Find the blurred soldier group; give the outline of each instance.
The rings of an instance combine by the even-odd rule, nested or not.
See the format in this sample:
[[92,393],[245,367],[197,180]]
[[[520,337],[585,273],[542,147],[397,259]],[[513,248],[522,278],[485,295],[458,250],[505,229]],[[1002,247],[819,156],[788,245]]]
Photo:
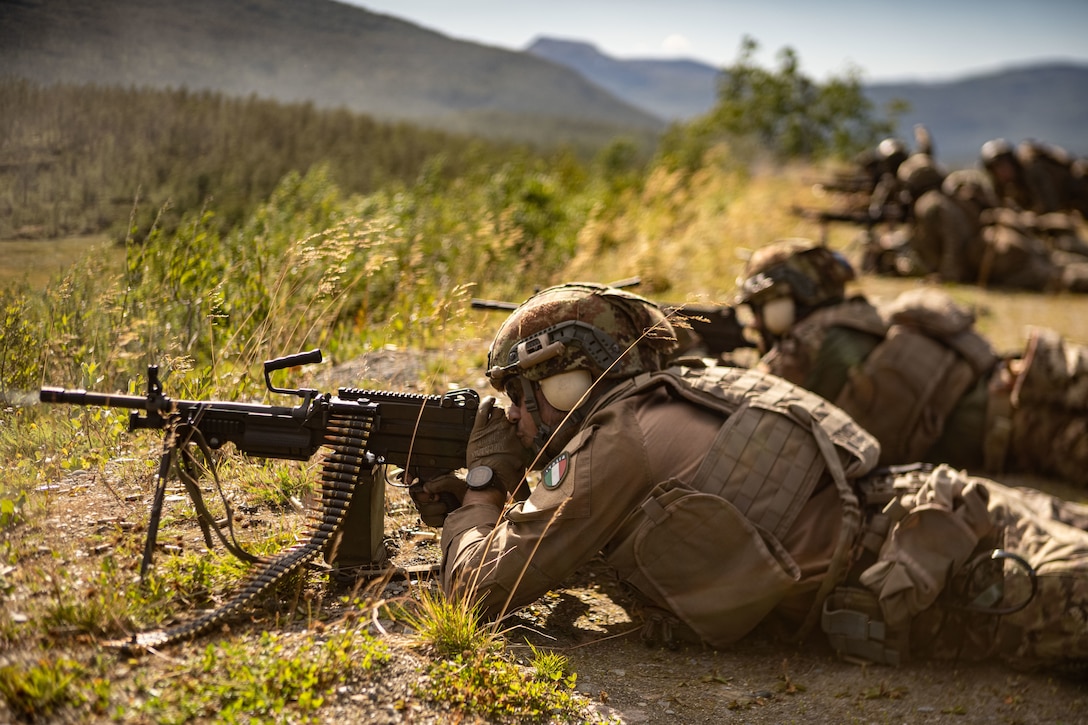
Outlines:
[[881,447],[880,463],[888,465],[925,461],[996,474],[1012,471],[1053,476],[1083,484],[1088,466],[1088,349],[1044,328],[1031,329],[1023,353],[1001,355],[974,328],[974,315],[937,287],[927,284],[908,291],[886,304],[877,306],[861,295],[846,296],[846,283],[854,279],[854,269],[842,255],[805,239],[777,240],[753,253],[740,282],[737,303],[750,308],[762,355],[757,367],[805,388],[836,404],[877,438]]
[[[934,158],[932,139],[923,127],[915,128],[916,149],[912,154],[900,140],[889,138],[856,159],[857,179],[866,178],[870,183],[857,185],[845,202],[850,213],[832,211],[807,214],[823,221],[851,221],[865,224],[863,271],[898,276],[927,276],[938,280],[989,287],[1043,291],[1088,292],[1088,244],[1080,234],[1088,214],[1088,160],[1075,159],[1060,147],[1029,140],[1014,146],[1005,139],[994,139],[982,145],[979,167],[948,172]],[[826,187],[833,191],[843,186],[834,183]]]
[[[577,282],[542,290],[517,307],[499,329],[488,351],[487,378],[507,407],[491,396],[482,401],[468,445],[466,473],[412,483],[411,494],[424,522],[442,527],[441,584],[448,595],[467,599],[492,619],[529,605],[595,557],[604,562],[631,593],[645,643],[655,647],[697,643],[723,649],[758,629],[797,642],[821,631],[843,656],[894,665],[912,658],[1000,659],[1017,668],[1043,667],[1082,677],[1088,662],[1088,507],[1031,489],[1006,486],[950,465],[956,455],[994,446],[987,465],[1046,466],[1041,454],[1068,461],[1067,473],[1082,480],[1088,464],[1088,354],[1045,332],[1035,336],[1024,358],[1002,359],[972,330],[972,318],[929,284],[885,311],[844,295],[854,271],[844,258],[822,245],[786,239],[756,251],[739,283],[738,302],[751,308],[766,354],[754,369],[719,365],[707,358],[676,357],[678,341],[668,315],[651,301],[620,289]],[[1068,449],[1026,450],[1043,440]],[[1038,428],[1051,417],[1061,428]]]

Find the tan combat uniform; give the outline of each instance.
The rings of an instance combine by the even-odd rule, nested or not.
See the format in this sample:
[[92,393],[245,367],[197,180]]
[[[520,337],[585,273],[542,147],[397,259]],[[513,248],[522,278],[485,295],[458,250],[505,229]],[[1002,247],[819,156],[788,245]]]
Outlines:
[[1023,172],[1022,189],[1009,190],[1012,199],[1020,202],[1020,208],[1040,214],[1078,211],[1083,215],[1088,209],[1088,197],[1077,165],[1064,149],[1039,143],[1025,142],[1017,146],[1016,155]]
[[1034,330],[1022,360],[1000,360],[988,343],[974,331],[971,316],[940,291],[921,289],[905,293],[880,311],[862,297],[820,309],[800,321],[760,361],[759,368],[809,389],[838,405],[881,442],[881,465],[927,461],[993,473],[1012,471],[1057,476],[1088,489],[1088,350],[1044,329]]
[[943,280],[989,287],[1046,291],[1066,290],[1076,292],[1088,292],[1088,257],[1083,255],[1084,246],[1074,233],[1062,233],[1063,226],[1051,215],[1040,220],[1051,225],[1044,230],[1038,227],[1036,217],[1001,208],[985,209],[971,201],[952,197],[939,190],[931,190],[922,195],[914,204],[910,243],[924,274],[937,274]]
[[[887,501],[868,497],[856,482],[875,462],[877,451],[872,439],[832,405],[773,376],[732,368],[679,368],[637,377],[605,394],[526,500],[503,512],[489,505],[465,506],[449,514],[443,529],[443,586],[448,593],[472,597],[492,617],[533,602],[599,553],[647,603],[668,611],[707,643],[723,648],[768,619],[791,626],[799,634],[820,623],[840,651],[894,663],[910,644],[904,638],[917,611],[929,611],[942,587],[925,586],[917,596],[904,597],[919,573],[912,561],[934,561],[913,554],[909,534],[919,521],[946,534],[956,501],[971,500],[969,524],[950,524],[968,529],[951,551],[935,557],[936,574],[924,569],[921,579],[929,583],[959,569],[980,540],[994,529],[976,485],[968,498],[950,494],[945,478],[960,479],[942,468],[941,501],[923,497],[902,517],[881,514]],[[1088,600],[1088,533],[1062,553],[1071,557],[1074,594]],[[864,598],[899,619],[885,634],[880,611],[860,612],[854,597],[844,603],[840,586],[870,572]],[[1061,633],[1074,658],[1088,658],[1088,629]],[[1053,622],[1039,628],[1037,639],[1052,646]],[[874,562],[858,567],[863,545],[874,551]],[[900,542],[892,551],[881,551],[884,540]],[[947,502],[945,515],[927,513]],[[858,616],[867,635],[856,637]],[[1048,561],[1045,551],[1033,563]]]
[[[608,562],[650,602],[675,612],[673,597],[687,596],[658,578],[678,577],[690,584],[710,577],[696,601],[685,602],[679,615],[706,640],[723,645],[742,636],[776,608],[794,620],[805,617],[837,550],[843,560],[844,493],[851,497],[839,457],[832,462],[841,480],[837,485],[828,471],[821,445],[832,451],[829,435],[834,436],[853,477],[875,464],[876,446],[870,437],[825,401],[782,381],[739,368],[710,368],[727,384],[704,383],[710,391],[701,403],[679,402],[674,395],[693,394],[683,381],[699,382],[704,377],[693,369],[680,369],[679,375],[642,376],[648,387],[594,407],[581,429],[547,468],[530,498],[507,512],[498,527],[499,510],[486,506],[467,506],[450,513],[443,527],[444,581],[447,590],[475,583],[477,599],[491,616],[532,602],[602,550]],[[680,498],[675,520],[688,520],[679,531],[646,532],[646,516],[654,517]],[[691,512],[680,491],[699,492],[713,504]],[[734,459],[711,471],[700,471],[710,450]],[[774,398],[797,404],[797,411],[764,412]],[[734,425],[723,429],[726,413],[750,398],[746,414],[733,416]],[[765,442],[736,427],[742,422],[774,435]],[[810,414],[827,417],[817,445]],[[718,562],[711,570],[704,567],[705,556]],[[734,551],[734,557],[721,559],[721,551]],[[734,587],[738,576],[749,586]]]

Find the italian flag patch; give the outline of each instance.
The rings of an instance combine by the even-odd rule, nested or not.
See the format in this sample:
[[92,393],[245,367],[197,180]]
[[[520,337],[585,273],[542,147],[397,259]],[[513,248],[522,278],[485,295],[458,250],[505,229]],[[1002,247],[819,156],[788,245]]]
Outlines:
[[563,452],[551,462],[543,472],[541,482],[546,489],[553,489],[559,486],[566,474],[569,466],[569,453]]

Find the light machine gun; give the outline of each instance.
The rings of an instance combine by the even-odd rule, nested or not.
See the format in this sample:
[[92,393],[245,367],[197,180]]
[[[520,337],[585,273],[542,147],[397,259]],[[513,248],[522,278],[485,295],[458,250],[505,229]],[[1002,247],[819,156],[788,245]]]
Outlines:
[[[164,395],[156,366],[149,366],[146,396],[117,395],[48,387],[40,389],[41,402],[131,409],[129,430],[164,430],[163,450],[157,475],[141,568],[142,579],[151,563],[169,475],[175,469],[194,503],[205,542],[211,547],[213,530],[232,553],[258,566],[232,599],[212,612],[169,629],[133,635],[131,641],[112,643],[124,647],[157,647],[200,634],[331,547],[344,524],[353,527],[352,540],[369,542],[369,552],[354,552],[353,568],[376,575],[385,569],[384,522],[384,478],[375,475],[381,465],[397,466],[416,479],[424,480],[465,467],[467,445],[480,399],[475,390],[456,390],[441,396],[342,388],[334,395],[310,389],[283,389],[272,386],[271,373],[300,365],[322,362],[320,349],[265,361],[265,383],[270,392],[302,398],[295,407],[216,401],[175,400]],[[228,540],[204,506],[197,483],[200,468],[191,447],[197,446],[214,476],[215,470],[211,452],[228,443],[247,456],[307,461],[325,446],[332,449],[322,458],[320,510],[310,516],[308,538],[271,559],[258,559]]]

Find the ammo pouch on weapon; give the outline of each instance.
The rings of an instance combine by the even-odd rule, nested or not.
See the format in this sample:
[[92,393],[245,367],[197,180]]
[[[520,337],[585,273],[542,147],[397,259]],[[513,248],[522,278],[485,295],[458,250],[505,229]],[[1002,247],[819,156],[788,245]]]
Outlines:
[[949,414],[980,376],[988,375],[998,359],[988,342],[972,329],[973,316],[941,292],[926,289],[903,293],[894,304],[884,310],[890,324],[886,337],[851,375],[835,402],[881,442],[881,465],[920,461],[940,437]]

